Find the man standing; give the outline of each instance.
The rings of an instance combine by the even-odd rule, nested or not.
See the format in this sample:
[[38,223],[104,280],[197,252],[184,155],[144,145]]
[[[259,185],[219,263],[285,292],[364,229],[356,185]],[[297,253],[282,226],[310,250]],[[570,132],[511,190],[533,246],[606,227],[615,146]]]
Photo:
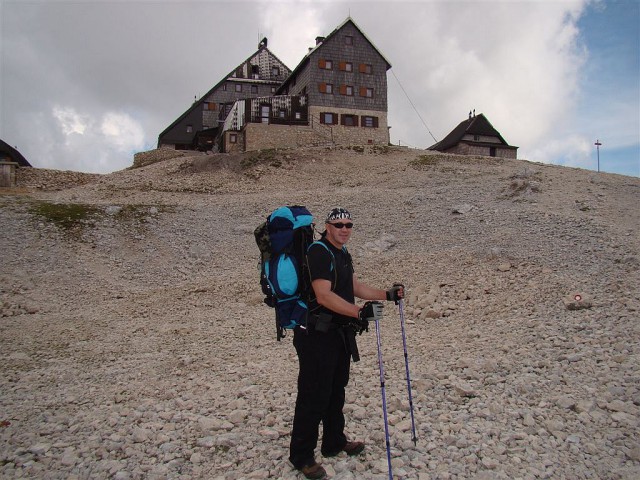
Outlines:
[[307,255],[312,289],[316,299],[311,302],[307,327],[295,327],[293,341],[299,360],[298,392],[293,425],[289,459],[295,468],[299,470],[309,479],[323,479],[326,475],[324,468],[315,460],[314,451],[317,445],[320,421],[323,425],[321,452],[324,457],[335,456],[344,451],[349,456],[360,454],[366,446],[360,441],[348,441],[344,432],[345,422],[343,411],[345,399],[345,388],[348,383],[351,357],[355,361],[359,360],[355,336],[366,328],[373,313],[371,308],[362,308],[355,304],[355,297],[365,300],[398,300],[404,297],[404,287],[397,285],[387,291],[370,287],[359,281],[354,273],[351,257],[345,246],[351,236],[353,225],[350,213],[345,208],[333,208],[325,220],[326,229],[320,240],[311,245]]

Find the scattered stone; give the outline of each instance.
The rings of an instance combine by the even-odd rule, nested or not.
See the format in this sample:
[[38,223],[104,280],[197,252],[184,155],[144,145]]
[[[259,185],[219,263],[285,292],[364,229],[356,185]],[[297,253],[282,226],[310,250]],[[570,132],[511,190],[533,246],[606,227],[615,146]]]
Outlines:
[[588,309],[592,308],[592,301],[588,295],[580,292],[574,292],[574,293],[567,295],[563,300],[565,307],[569,310],[577,310]]
[[475,206],[468,204],[463,204],[453,208],[452,213],[457,214],[464,214],[468,213],[475,208],[473,207]]
[[[640,219],[635,208],[639,179],[504,159],[435,155],[425,168],[414,168],[407,148],[375,157],[334,148],[269,153],[282,164],[257,170],[240,163],[248,156],[186,153],[107,175],[89,175],[31,169],[18,174],[30,193],[0,195],[2,267],[0,271],[1,361],[0,478],[140,478],[293,479],[300,477],[287,460],[296,393],[297,358],[290,330],[280,343],[275,339],[273,310],[263,303],[256,272],[257,252],[252,230],[277,204],[310,202],[318,216],[337,201],[346,202],[357,220],[350,246],[358,278],[382,288],[400,280],[407,285],[406,336],[418,443],[413,444],[397,306],[387,302],[380,330],[389,418],[391,454],[396,478],[411,479],[640,478],[638,362],[634,333],[640,308],[638,266]],[[343,454],[321,460],[333,479],[388,478],[375,329],[369,332],[357,337],[362,361],[353,364],[345,411],[348,437],[366,441],[365,454],[352,458]],[[66,230],[31,211],[40,202],[97,205],[95,217]],[[597,294],[597,302],[577,313],[557,300],[583,289]],[[451,203],[470,206],[480,201],[483,205],[451,216]],[[575,193],[590,208],[588,215],[575,208]],[[535,170],[522,176],[523,165]]]

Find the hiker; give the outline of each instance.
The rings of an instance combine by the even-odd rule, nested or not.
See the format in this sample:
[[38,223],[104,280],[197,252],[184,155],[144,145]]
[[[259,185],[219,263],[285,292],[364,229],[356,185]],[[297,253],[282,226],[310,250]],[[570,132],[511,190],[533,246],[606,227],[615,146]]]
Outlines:
[[310,305],[307,326],[296,326],[293,341],[299,361],[298,391],[290,447],[289,459],[295,468],[299,470],[309,479],[323,479],[326,474],[324,468],[315,460],[314,451],[317,445],[320,421],[324,425],[320,451],[324,457],[333,457],[344,451],[349,456],[360,454],[365,448],[363,441],[348,441],[344,433],[345,421],[343,411],[345,399],[345,388],[348,383],[351,357],[355,361],[359,360],[355,335],[367,329],[369,319],[374,319],[370,306],[362,308],[355,304],[355,297],[365,300],[400,300],[404,295],[404,287],[398,284],[386,291],[368,286],[360,282],[354,274],[351,257],[345,246],[351,235],[353,224],[350,213],[345,208],[334,208],[329,212],[325,222],[326,227],[321,239],[310,246],[307,255],[312,288],[315,298]]

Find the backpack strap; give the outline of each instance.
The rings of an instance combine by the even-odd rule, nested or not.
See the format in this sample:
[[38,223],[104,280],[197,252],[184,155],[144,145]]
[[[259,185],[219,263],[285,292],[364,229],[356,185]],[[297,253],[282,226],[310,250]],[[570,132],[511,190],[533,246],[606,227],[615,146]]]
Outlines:
[[[332,292],[335,288],[337,283],[337,273],[335,256],[331,250],[326,244],[321,241],[315,241],[309,245],[307,251],[314,245],[318,244],[325,248],[331,257],[331,269],[334,273],[334,278],[331,285]],[[347,253],[346,246],[342,247],[343,252]]]

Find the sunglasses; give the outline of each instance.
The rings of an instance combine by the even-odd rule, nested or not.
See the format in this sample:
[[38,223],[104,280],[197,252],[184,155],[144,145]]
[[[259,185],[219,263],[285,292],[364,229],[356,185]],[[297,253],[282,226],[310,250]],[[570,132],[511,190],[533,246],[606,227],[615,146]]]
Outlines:
[[345,228],[350,229],[353,227],[353,223],[346,223],[338,222],[336,223],[329,223],[329,224],[338,229],[341,229],[347,227]]

